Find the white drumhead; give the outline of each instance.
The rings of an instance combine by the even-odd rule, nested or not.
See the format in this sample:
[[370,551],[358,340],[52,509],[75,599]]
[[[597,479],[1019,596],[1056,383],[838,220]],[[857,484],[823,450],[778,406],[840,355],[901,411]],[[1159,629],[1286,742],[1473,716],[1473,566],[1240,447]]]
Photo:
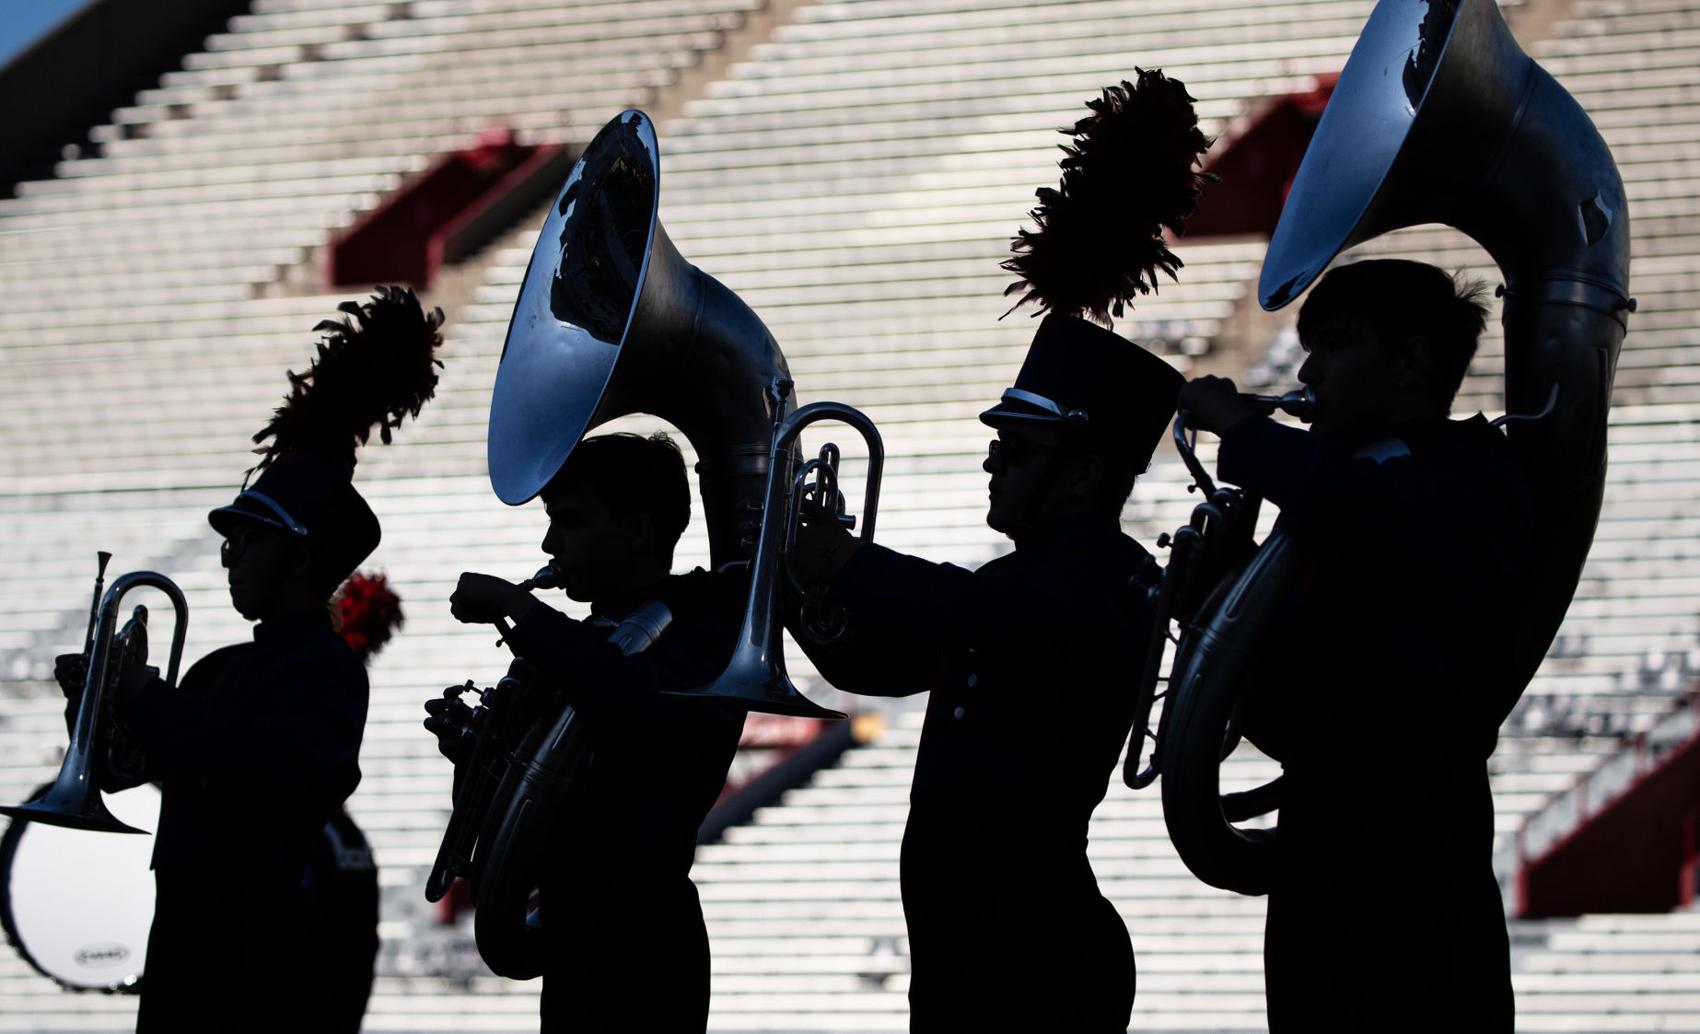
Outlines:
[[[0,876],[0,907],[5,907],[10,930],[27,960],[42,973],[71,988],[110,991],[131,988],[141,977],[154,905],[154,883],[150,865],[154,837],[77,830],[29,822],[17,831],[16,846]],[[161,795],[156,787],[145,784],[104,798],[109,809],[121,821],[152,833],[157,825]]]

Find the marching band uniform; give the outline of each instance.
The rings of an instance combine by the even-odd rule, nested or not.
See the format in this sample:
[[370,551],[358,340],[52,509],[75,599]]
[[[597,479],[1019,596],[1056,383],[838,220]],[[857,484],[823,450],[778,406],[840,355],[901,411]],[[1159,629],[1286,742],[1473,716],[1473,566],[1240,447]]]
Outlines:
[[1509,648],[1493,634],[1510,579],[1525,554],[1532,507],[1526,482],[1502,435],[1479,416],[1464,421],[1416,420],[1359,450],[1259,417],[1244,420],[1224,434],[1218,458],[1221,477],[1275,502],[1306,563],[1292,600],[1268,638],[1245,727],[1254,742],[1283,763],[1276,881],[1270,895],[1265,956],[1271,1031],[1512,1029],[1507,935],[1491,858],[1493,811],[1485,763],[1510,704]]
[[[670,577],[629,599],[597,601],[588,621],[576,621],[545,605],[537,604],[513,627],[508,642],[578,710],[589,739],[589,757],[568,795],[552,834],[539,898],[548,952],[542,1006],[542,1030],[684,1032],[705,1029],[709,1002],[709,946],[699,899],[690,877],[698,829],[722,789],[742,733],[742,711],[660,693],[709,683],[725,669],[738,633],[742,599],[738,579],[700,571]],[[625,655],[608,641],[611,630],[638,605],[658,599],[673,617],[658,641],[641,653]]]
[[[848,612],[854,639],[838,647],[809,650],[829,680],[854,693],[898,696],[930,691],[902,850],[902,891],[911,941],[911,1030],[1124,1031],[1134,996],[1134,959],[1126,927],[1097,887],[1086,853],[1089,816],[1103,797],[1133,717],[1127,680],[1140,669],[1154,613],[1145,591],[1159,578],[1154,560],[1111,520],[1032,526],[1016,537],[1016,550],[974,570],[927,562],[871,543],[855,550],[831,583],[832,598]],[[1146,462],[1170,416],[1181,379],[1165,362],[1085,320],[1053,315],[1044,322],[1012,391],[981,419],[995,427],[1026,423],[1061,425],[1072,415]]]
[[302,991],[324,983],[317,967],[318,926],[301,876],[326,824],[360,781],[357,759],[369,692],[365,671],[322,612],[259,623],[253,643],[222,648],[193,666],[177,688],[153,678],[132,706],[131,730],[162,781],[163,799],[153,859],[157,890],[138,1031],[327,1029],[319,995]]
[[[177,687],[166,683],[151,669],[123,673],[115,711],[147,763],[144,778],[162,783],[162,802],[152,861],[157,891],[136,1030],[144,1034],[246,1031],[335,1031],[360,1025],[339,991],[349,980],[331,968],[339,953],[325,950],[329,938],[346,936],[346,923],[331,925],[305,884],[326,829],[361,779],[357,761],[370,690],[362,661],[333,627],[328,603],[338,586],[379,545],[379,520],[352,484],[355,447],[381,424],[383,437],[433,394],[440,311],[426,316],[410,291],[381,288],[370,303],[341,306],[356,322],[323,322],[316,329],[327,332],[309,374],[290,374],[292,393],[256,441],[272,438],[253,481],[228,505],[209,512],[209,523],[226,538],[224,562],[235,574],[261,539],[306,557],[281,583],[255,573],[252,586],[233,576],[232,600],[246,617],[259,619],[253,642],[223,647],[190,667]],[[119,788],[112,773],[100,772],[103,787]]]
[[302,883],[315,907],[315,921],[322,935],[311,948],[319,953],[325,1034],[360,1034],[375,979],[376,962],[381,946],[379,931],[381,894],[375,857],[363,832],[344,809],[338,809],[317,839],[317,854],[307,863]]
[[[308,861],[302,882],[316,907],[316,920],[323,935],[316,945],[322,964],[325,1034],[359,1034],[375,980],[376,961],[381,947],[379,932],[381,893],[376,859],[364,833],[345,809],[338,808],[320,834],[314,855]],[[383,574],[356,573],[341,585],[333,600],[337,633],[367,668],[404,621],[400,601]]]
[[1088,823],[1119,757],[1133,718],[1129,681],[1141,669],[1156,613],[1148,592],[1160,578],[1152,557],[1119,530],[1119,512],[1136,475],[1145,469],[1171,417],[1183,378],[1164,361],[1103,328],[1136,296],[1155,290],[1158,270],[1173,274],[1182,262],[1168,249],[1166,231],[1178,233],[1200,196],[1196,157],[1209,147],[1184,84],[1156,70],[1138,70],[1136,80],[1105,88],[1067,135],[1059,187],[1039,189],[1034,231],[1020,230],[1004,268],[1021,277],[1005,291],[1048,310],[1013,386],[981,419],[1000,432],[984,467],[990,475],[988,524],[1014,538],[1015,551],[972,572],[856,542],[830,521],[806,524],[793,561],[805,582],[824,576],[851,621],[848,641],[809,651],[827,678],[851,692],[903,696],[930,689],[902,852],[902,890],[911,950],[911,1031],[920,1031],[1125,1032],[1134,998],[1136,968],[1126,928],[1097,887],[1086,853]]

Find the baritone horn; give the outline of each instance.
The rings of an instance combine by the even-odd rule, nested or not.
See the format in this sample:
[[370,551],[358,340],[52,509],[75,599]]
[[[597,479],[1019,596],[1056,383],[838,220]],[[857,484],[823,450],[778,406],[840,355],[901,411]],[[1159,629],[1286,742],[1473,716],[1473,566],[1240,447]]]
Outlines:
[[146,608],[139,606],[121,631],[118,626],[119,608],[126,593],[145,586],[163,592],[172,603],[176,617],[166,682],[176,684],[188,623],[188,607],[182,592],[172,580],[156,572],[140,571],[123,575],[101,594],[109,553],[101,552],[94,594],[99,607],[91,607],[90,624],[85,636],[85,673],[83,687],[68,746],[54,782],[42,797],[20,805],[0,807],[0,814],[56,826],[100,832],[145,833],[119,820],[107,809],[100,795],[103,772],[123,780],[141,779],[141,763],[113,714],[113,694],[125,670],[147,662]]
[[[1629,221],[1623,184],[1604,139],[1574,98],[1520,49],[1493,0],[1460,0],[1448,4],[1379,0],[1355,46],[1294,181],[1262,269],[1259,298],[1266,309],[1278,309],[1302,294],[1340,251],[1401,227],[1443,222],[1470,236],[1490,254],[1504,276],[1505,408],[1541,417],[1511,421],[1506,437],[1527,476],[1535,504],[1530,557],[1512,585],[1520,606],[1499,631],[1513,646],[1514,659],[1494,702],[1500,719],[1508,714],[1544,656],[1573,595],[1598,521],[1605,474],[1607,417],[1617,356],[1635,303],[1629,295]],[[1268,891],[1279,839],[1268,831],[1237,829],[1229,800],[1219,793],[1220,748],[1238,696],[1254,665],[1252,646],[1300,568],[1296,550],[1279,525],[1199,619],[1190,649],[1178,650],[1160,730],[1165,821],[1178,853],[1197,877],[1217,887],[1252,894]]]

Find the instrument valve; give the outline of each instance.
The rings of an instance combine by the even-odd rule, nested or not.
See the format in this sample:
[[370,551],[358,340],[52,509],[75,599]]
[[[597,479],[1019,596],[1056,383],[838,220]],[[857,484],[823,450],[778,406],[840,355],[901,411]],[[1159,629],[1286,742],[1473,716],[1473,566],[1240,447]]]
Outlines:
[[482,701],[487,691],[476,686],[473,680],[469,678],[463,685],[447,687],[444,692],[445,697],[457,699],[464,693],[470,691]]
[[740,552],[746,556],[753,554],[759,545],[759,535],[765,508],[763,504],[755,501],[745,501],[741,507],[741,513],[737,522],[738,539]]
[[1167,531],[1159,534],[1156,540],[1156,545],[1160,548],[1166,549],[1170,547],[1172,542],[1172,536]]

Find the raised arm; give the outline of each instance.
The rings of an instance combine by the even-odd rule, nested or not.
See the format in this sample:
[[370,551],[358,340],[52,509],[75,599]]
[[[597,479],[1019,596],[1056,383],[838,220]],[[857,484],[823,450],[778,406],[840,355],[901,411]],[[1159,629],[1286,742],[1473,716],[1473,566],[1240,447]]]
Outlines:
[[1244,420],[1224,435],[1217,462],[1221,477],[1271,500],[1302,535],[1315,540],[1333,539],[1362,547],[1398,569],[1441,578],[1464,590],[1485,591],[1503,584],[1522,556],[1532,515],[1526,483],[1511,458],[1486,449],[1446,449],[1434,456],[1392,440],[1370,454],[1353,454],[1331,440],[1260,417]]
[[731,653],[736,631],[728,622],[677,619],[652,649],[627,656],[609,642],[609,631],[575,620],[540,602],[528,610],[507,637],[514,650],[541,671],[551,686],[557,687],[574,707],[585,711],[650,709],[665,692],[693,688],[711,680],[722,671]]

